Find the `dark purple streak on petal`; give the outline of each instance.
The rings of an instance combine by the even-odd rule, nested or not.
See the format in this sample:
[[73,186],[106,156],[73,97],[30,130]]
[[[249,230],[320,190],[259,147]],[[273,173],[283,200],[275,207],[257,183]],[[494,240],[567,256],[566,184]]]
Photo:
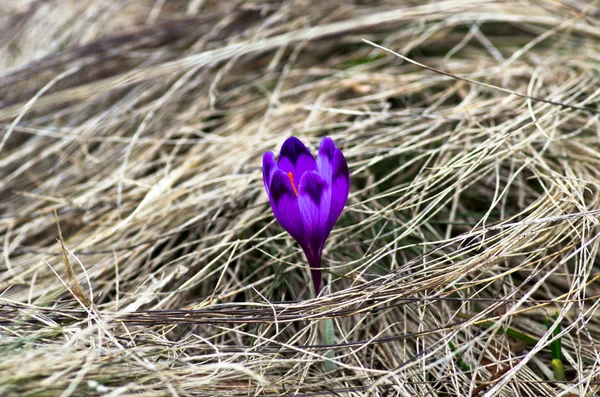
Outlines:
[[333,159],[336,148],[334,143],[332,139],[328,137],[324,137],[321,142],[317,158],[317,165],[319,173],[323,176],[324,180],[331,184],[332,180],[333,170]]
[[305,246],[307,242],[306,232],[298,204],[298,199],[290,183],[288,175],[279,169],[274,172],[271,182],[270,188],[271,196],[270,194],[271,205],[274,214],[277,220],[280,224],[301,246]]
[[350,179],[348,167],[345,159],[342,153],[339,149],[336,149],[333,157],[332,166],[333,170],[331,188],[331,206],[327,223],[327,227],[331,229],[340,215],[347,201],[350,187]]
[[284,142],[279,155],[278,165],[280,169],[286,172],[292,172],[296,181],[300,181],[303,175],[307,171],[313,171],[317,169],[317,164],[312,154],[298,138],[294,137],[290,137]]
[[322,247],[326,238],[330,230],[326,230],[326,226],[331,206],[331,192],[328,184],[318,172],[311,171],[304,174],[299,185],[299,191],[298,202],[301,214],[304,221],[305,229],[312,246],[318,249]]
[[274,154],[271,152],[266,152],[263,156],[263,168],[262,166],[264,186],[268,196],[270,197],[270,186],[273,174],[278,167],[277,167]]

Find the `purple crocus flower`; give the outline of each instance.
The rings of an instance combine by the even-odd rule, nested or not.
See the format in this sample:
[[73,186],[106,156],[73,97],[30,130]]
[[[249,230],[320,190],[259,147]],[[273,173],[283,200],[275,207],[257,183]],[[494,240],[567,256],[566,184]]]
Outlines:
[[342,153],[335,145],[332,139],[328,137],[322,138],[316,162],[313,155],[297,137],[290,137],[283,143],[277,163],[273,152],[266,152],[263,157],[263,176],[265,188],[275,217],[280,224],[301,246],[307,258],[310,267],[316,296],[320,292],[321,280],[321,255],[324,244],[332,228],[345,206],[349,192],[350,182],[348,166]]

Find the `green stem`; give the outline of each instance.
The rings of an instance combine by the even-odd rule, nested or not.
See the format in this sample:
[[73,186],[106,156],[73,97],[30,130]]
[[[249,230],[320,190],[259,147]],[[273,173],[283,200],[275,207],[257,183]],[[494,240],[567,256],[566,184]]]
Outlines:
[[557,359],[553,359],[551,363],[552,369],[553,369],[554,377],[556,381],[566,381],[566,375],[564,370],[564,366],[561,360]]
[[462,359],[462,355],[461,353],[456,347],[453,342],[449,341],[448,340],[448,345],[451,351],[453,352],[457,359],[457,361],[462,370],[466,372],[470,372],[471,370],[467,363]]
[[[335,346],[335,335],[334,330],[333,319],[329,318],[321,321],[322,326],[323,344],[329,346]],[[330,360],[325,360],[324,364],[326,372],[334,371],[338,369],[336,363]],[[334,359],[334,354],[332,350],[328,350],[325,354],[326,359]]]
[[[551,365],[554,375],[555,380],[560,381],[566,381],[566,375],[564,370],[564,366],[562,362],[562,344],[561,337],[558,337],[556,340],[550,343],[550,346],[552,358]],[[553,321],[556,325],[552,335],[556,337],[560,334],[561,330],[561,324],[558,320],[560,312],[556,311]],[[551,328],[550,320],[549,317],[546,317],[546,326],[548,330]]]

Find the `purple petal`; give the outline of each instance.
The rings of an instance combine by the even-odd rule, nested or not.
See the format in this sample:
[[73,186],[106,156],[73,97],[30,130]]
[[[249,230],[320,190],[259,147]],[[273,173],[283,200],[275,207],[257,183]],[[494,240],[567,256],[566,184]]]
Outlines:
[[321,142],[317,158],[317,165],[319,172],[330,185],[332,181],[333,169],[333,164],[332,166],[335,151],[336,149],[335,145],[332,139],[328,137],[324,137]]
[[336,149],[333,156],[332,165],[331,199],[331,206],[327,223],[327,227],[331,229],[340,215],[347,201],[350,187],[350,179],[348,167],[345,159],[342,153],[339,149]]
[[306,245],[307,242],[305,229],[298,203],[298,198],[295,193],[291,184],[288,175],[283,171],[278,169],[274,171],[271,181],[269,197],[272,209],[276,219],[285,230],[297,241],[302,245]]
[[331,229],[326,226],[329,218],[331,205],[331,190],[329,185],[317,171],[310,171],[305,173],[300,182],[298,201],[300,212],[304,221],[304,225],[310,246],[313,255],[320,254],[325,241]]
[[263,168],[262,166],[264,186],[268,196],[270,197],[270,186],[273,174],[277,168],[274,154],[271,152],[266,152],[263,157]]
[[292,136],[285,141],[280,151],[278,163],[279,168],[287,173],[292,172],[296,182],[300,180],[306,171],[315,171],[317,167],[316,161],[311,153],[301,141],[297,138]]

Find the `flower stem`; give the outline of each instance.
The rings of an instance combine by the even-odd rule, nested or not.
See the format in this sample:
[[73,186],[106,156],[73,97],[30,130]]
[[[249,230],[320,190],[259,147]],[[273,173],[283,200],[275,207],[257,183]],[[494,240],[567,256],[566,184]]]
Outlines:
[[[313,282],[313,290],[315,299],[318,296],[321,290],[321,278],[322,278],[320,253],[315,256],[311,255],[311,250],[305,250],[306,255],[308,260],[311,273],[311,277]],[[335,346],[335,334],[334,330],[333,319],[329,318],[320,321],[320,340],[322,345],[331,346]],[[338,369],[338,366],[333,362],[334,354],[332,350],[327,350],[324,355],[326,358],[324,365],[326,371],[330,372]]]
[[317,269],[315,269],[311,267],[311,276],[313,283],[313,289],[315,299],[319,294],[321,289],[321,271]]
[[309,265],[312,280],[313,284],[314,297],[316,298],[319,294],[321,290],[322,273],[321,270],[321,256],[320,252],[316,253],[309,248],[307,249],[303,248]]
[[[333,319],[329,318],[321,321],[322,329],[322,333],[324,345],[331,346],[335,345],[335,336],[334,332]],[[334,354],[332,350],[328,350],[325,354],[326,359],[324,362],[325,370],[328,372],[334,371],[338,369],[338,367],[335,362],[331,361],[334,357]]]

